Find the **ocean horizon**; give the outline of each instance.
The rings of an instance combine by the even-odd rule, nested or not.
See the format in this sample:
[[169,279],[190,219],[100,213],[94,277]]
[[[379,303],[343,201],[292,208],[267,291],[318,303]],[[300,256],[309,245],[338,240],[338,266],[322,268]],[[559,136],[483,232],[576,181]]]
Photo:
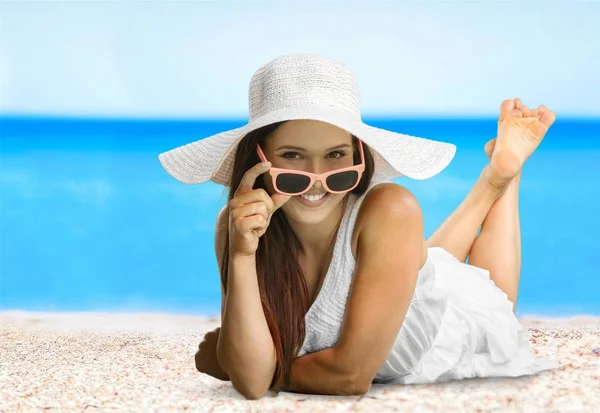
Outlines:
[[[134,119],[26,116],[0,116],[0,207],[0,310],[48,311],[161,312],[214,316],[220,313],[219,275],[214,252],[214,225],[218,211],[226,202],[226,188],[213,182],[189,186],[173,179],[159,164],[158,153],[245,124],[247,119]],[[560,118],[561,114],[523,170],[520,194],[520,214],[523,252],[517,316],[566,317],[580,315],[600,316],[600,250],[595,239],[600,230],[598,215],[600,196],[600,118]],[[495,136],[497,118],[381,118],[363,116],[367,124],[403,133],[452,143],[457,146],[456,156],[447,168],[435,177],[421,181],[398,177],[393,181],[408,188],[417,198],[424,213],[427,238],[463,200],[487,162],[482,146]]]

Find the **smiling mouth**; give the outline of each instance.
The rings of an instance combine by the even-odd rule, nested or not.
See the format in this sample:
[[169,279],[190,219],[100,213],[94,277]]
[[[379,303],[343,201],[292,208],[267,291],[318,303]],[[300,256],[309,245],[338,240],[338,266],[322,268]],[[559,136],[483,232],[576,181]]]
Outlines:
[[318,207],[324,204],[327,200],[330,194],[330,193],[326,192],[321,198],[314,200],[310,200],[300,195],[295,196],[297,202],[305,206],[306,207]]
[[[306,195],[308,194],[299,195],[301,198],[310,202],[316,202],[326,197],[327,195],[326,191],[325,193],[324,193],[317,195]],[[310,197],[311,199],[308,198]]]

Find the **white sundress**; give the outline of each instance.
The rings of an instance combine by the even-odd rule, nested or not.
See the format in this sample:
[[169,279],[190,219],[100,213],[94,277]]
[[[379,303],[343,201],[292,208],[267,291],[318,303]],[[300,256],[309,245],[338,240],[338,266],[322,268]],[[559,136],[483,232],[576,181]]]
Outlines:
[[[514,377],[533,374],[543,371],[562,367],[557,361],[533,358],[525,329],[512,311],[512,305],[507,296],[489,277],[489,271],[461,262],[441,247],[428,248],[428,259],[419,272],[416,287],[407,313],[389,356],[374,378],[373,383],[417,384],[442,382],[477,377]],[[355,267],[355,261],[351,248],[351,240],[355,221],[366,192],[361,197],[351,194],[338,231],[331,261],[320,291],[305,316],[306,336],[298,356],[335,346],[340,334]],[[392,181],[379,181],[371,184],[370,189],[379,183]]]

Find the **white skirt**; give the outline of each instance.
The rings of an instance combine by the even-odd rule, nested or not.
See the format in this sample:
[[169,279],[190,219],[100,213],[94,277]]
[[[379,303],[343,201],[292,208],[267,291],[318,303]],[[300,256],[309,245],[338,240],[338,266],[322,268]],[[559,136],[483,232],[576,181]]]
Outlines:
[[[461,262],[441,247],[428,248],[428,263],[421,270],[411,305],[419,307],[410,309],[405,320],[407,330],[415,333],[399,335],[388,359],[372,383],[388,383],[409,384],[434,383],[478,377],[514,377],[534,374],[542,371],[561,367],[557,361],[533,358],[525,329],[512,311],[512,305],[507,296],[489,277],[489,271]],[[425,318],[417,315],[426,314]]]

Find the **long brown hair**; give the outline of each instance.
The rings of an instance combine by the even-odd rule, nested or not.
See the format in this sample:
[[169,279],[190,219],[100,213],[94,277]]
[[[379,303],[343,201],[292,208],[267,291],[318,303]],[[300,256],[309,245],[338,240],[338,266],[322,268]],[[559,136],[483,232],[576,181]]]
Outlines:
[[[273,213],[269,226],[264,235],[260,238],[256,254],[257,275],[262,306],[276,351],[277,364],[270,390],[278,393],[282,385],[289,385],[290,367],[302,347],[305,337],[305,316],[309,307],[308,288],[298,258],[303,251],[300,243],[281,208]],[[265,142],[284,121],[265,126],[249,133],[240,141],[236,151],[232,174],[228,187],[228,201],[232,200],[245,172],[260,162],[256,149],[258,143],[265,149]],[[374,161],[370,148],[363,142],[365,161],[365,170],[358,185],[350,192],[360,196],[365,193],[373,177]],[[227,231],[222,264],[220,269],[221,281],[226,295],[227,289],[229,261],[229,234]],[[354,165],[360,162],[357,137],[352,134]],[[261,175],[252,189],[261,188],[267,190]]]

